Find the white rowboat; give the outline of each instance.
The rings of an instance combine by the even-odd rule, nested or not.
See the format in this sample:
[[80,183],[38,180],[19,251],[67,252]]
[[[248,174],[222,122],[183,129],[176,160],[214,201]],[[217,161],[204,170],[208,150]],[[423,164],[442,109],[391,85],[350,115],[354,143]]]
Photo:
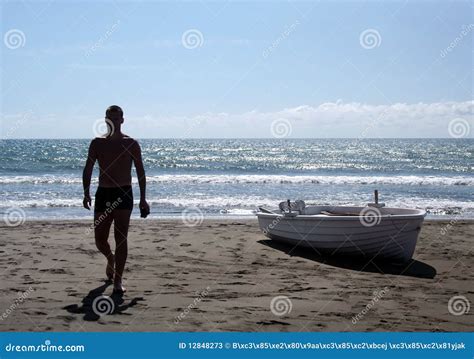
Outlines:
[[325,255],[342,255],[359,256],[374,260],[387,259],[392,262],[406,262],[412,258],[426,212],[418,209],[387,208],[377,203],[362,207],[334,206],[305,206],[303,200],[291,204],[290,209],[284,208],[280,205],[280,209],[270,210],[260,207],[256,214],[258,218],[260,228],[266,236],[273,240],[284,242],[296,246],[301,246],[311,248],[318,254]]

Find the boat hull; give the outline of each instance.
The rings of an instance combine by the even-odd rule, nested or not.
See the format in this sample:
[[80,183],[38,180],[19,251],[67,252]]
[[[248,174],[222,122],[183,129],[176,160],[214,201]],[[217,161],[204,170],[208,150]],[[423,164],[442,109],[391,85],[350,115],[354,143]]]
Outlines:
[[407,215],[383,215],[368,224],[358,216],[347,217],[339,216],[300,216],[290,217],[280,214],[257,213],[260,228],[266,236],[273,240],[286,243],[294,246],[311,248],[315,253],[323,255],[346,255],[362,257],[375,260],[386,259],[398,262],[406,262],[412,258],[424,218],[424,212]]

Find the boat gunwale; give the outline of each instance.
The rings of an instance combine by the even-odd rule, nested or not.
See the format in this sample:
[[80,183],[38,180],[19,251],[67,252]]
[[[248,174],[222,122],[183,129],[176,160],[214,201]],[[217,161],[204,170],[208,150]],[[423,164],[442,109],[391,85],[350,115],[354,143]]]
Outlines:
[[[257,210],[256,215],[259,219],[260,217],[267,218],[273,218],[275,219],[279,217],[283,219],[294,220],[328,220],[335,221],[333,220],[355,221],[360,222],[360,219],[365,217],[362,215],[354,216],[340,215],[342,216],[334,215],[314,214],[310,215],[304,214],[298,214],[295,216],[285,216],[285,214],[279,213],[265,213]],[[399,220],[408,219],[421,219],[425,218],[427,214],[425,210],[417,209],[413,210],[420,213],[406,214],[381,214],[380,216],[376,215],[370,216],[375,218]],[[391,208],[385,208],[388,209],[393,209]],[[392,208],[395,209],[400,209],[398,208]]]

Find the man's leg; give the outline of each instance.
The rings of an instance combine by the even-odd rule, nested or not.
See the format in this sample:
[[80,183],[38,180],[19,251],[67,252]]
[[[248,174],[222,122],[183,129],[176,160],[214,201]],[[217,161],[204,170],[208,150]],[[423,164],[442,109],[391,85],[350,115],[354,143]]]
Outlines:
[[115,290],[124,291],[125,289],[122,285],[122,281],[123,273],[127,257],[128,251],[128,245],[127,241],[130,218],[132,210],[121,209],[119,210],[117,209],[113,211],[114,217],[114,235],[116,244],[115,251],[115,267],[114,288]]
[[112,279],[114,274],[114,256],[109,245],[108,240],[110,229],[113,219],[112,213],[102,212],[94,212],[94,222],[95,242],[97,247],[102,254],[106,257],[107,261],[106,274],[108,279]]

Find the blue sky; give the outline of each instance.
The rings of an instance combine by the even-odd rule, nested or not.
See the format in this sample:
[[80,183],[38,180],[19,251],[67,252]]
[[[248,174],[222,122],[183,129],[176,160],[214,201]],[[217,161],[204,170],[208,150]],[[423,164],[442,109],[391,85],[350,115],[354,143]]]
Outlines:
[[[474,24],[470,2],[247,2],[191,3],[157,2],[41,2],[2,2],[2,137],[29,137],[86,138],[94,136],[96,124],[109,104],[119,104],[124,108],[126,119],[124,131],[137,137],[270,137],[275,135],[275,121],[281,121],[287,128],[284,135],[294,137],[449,137],[450,121],[460,121],[467,126],[464,137],[472,137],[472,59]],[[197,40],[197,47],[183,39],[183,34],[190,30]],[[21,47],[6,35],[12,30],[19,31]],[[369,37],[361,37],[365,30]]]

